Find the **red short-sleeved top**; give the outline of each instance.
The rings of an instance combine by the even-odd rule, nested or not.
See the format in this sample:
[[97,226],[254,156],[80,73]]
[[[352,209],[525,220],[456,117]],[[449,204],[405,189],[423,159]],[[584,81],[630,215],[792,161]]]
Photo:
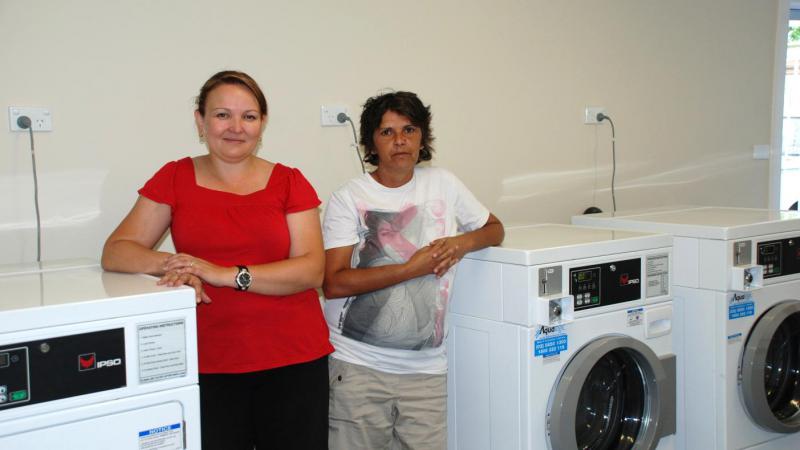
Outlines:
[[[197,186],[193,161],[189,157],[166,164],[139,190],[139,194],[156,202],[169,205],[172,211],[171,235],[177,251],[190,254],[220,265],[256,265],[289,258],[290,238],[285,215],[318,207],[320,201],[315,191],[299,170],[276,164],[264,189],[247,195],[240,195]],[[204,289],[213,301],[209,304],[200,304],[197,309],[199,365],[200,373],[241,373],[268,369],[317,359],[333,351],[316,292],[312,289],[286,296],[271,296],[204,284]]]

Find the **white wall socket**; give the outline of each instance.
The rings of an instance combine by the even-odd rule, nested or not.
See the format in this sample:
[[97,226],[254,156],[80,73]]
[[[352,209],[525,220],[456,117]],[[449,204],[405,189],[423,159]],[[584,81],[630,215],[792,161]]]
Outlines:
[[340,122],[336,119],[339,113],[343,113],[349,116],[348,108],[343,105],[322,105],[321,107],[320,120],[321,126],[325,127],[330,126],[345,126],[348,122]]
[[766,160],[770,159],[770,144],[758,144],[753,146],[753,160]]
[[606,111],[605,107],[593,106],[586,106],[585,109],[584,124],[598,124],[597,115],[599,113],[605,113]]
[[17,122],[18,118],[22,116],[28,116],[31,120],[33,132],[52,131],[53,127],[52,122],[52,116],[49,110],[45,108],[29,107],[19,107],[9,106],[9,125],[11,131],[20,131],[27,132],[27,129],[20,128]]

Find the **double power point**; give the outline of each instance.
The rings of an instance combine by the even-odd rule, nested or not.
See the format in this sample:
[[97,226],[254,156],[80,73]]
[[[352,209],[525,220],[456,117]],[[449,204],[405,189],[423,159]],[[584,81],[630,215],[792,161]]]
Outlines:
[[17,119],[22,116],[26,116],[30,118],[31,122],[31,127],[34,132],[39,132],[52,131],[53,127],[52,122],[52,116],[49,110],[45,108],[29,107],[17,107],[11,106],[8,113],[10,130],[12,131],[27,132],[27,130],[20,127]]
[[585,106],[584,124],[597,124],[601,123],[597,119],[597,115],[600,113],[606,114],[606,108],[601,106]]
[[322,105],[320,109],[320,123],[322,127],[337,126],[347,126],[346,122],[339,122],[337,117],[340,113],[349,114],[347,106],[343,105],[334,105]]

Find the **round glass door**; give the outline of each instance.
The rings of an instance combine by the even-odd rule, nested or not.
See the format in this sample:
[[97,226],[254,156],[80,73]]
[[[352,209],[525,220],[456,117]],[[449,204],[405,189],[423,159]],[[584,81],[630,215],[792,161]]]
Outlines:
[[665,357],[665,361],[660,360],[651,349],[641,342],[627,336],[605,336],[589,343],[575,354],[566,365],[552,392],[548,406],[548,432],[552,450],[603,450],[654,449],[663,433],[669,428],[663,424],[674,420],[674,404],[668,405],[670,401],[674,402],[674,369],[668,377],[664,364],[668,358],[670,367],[674,368],[674,356]]
[[757,424],[770,431],[789,433],[800,431],[800,301],[789,301],[780,303],[769,310],[756,323],[749,336],[742,356],[742,397],[749,414]]
[[578,400],[575,422],[575,433],[578,449],[592,450],[611,449],[626,450],[632,448],[641,429],[647,403],[647,393],[644,376],[638,362],[628,351],[617,349],[602,356],[590,371],[582,387]]

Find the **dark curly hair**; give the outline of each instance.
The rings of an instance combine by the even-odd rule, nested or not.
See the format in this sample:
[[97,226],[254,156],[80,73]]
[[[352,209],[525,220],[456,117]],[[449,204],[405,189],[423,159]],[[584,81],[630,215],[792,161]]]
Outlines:
[[419,127],[422,134],[420,151],[417,163],[431,160],[434,149],[431,144],[435,138],[432,133],[430,107],[424,105],[415,93],[399,91],[369,98],[364,104],[360,122],[360,142],[365,151],[364,162],[377,166],[379,159],[373,137],[375,131],[379,128],[383,115],[389,110],[408,118],[414,126]]

